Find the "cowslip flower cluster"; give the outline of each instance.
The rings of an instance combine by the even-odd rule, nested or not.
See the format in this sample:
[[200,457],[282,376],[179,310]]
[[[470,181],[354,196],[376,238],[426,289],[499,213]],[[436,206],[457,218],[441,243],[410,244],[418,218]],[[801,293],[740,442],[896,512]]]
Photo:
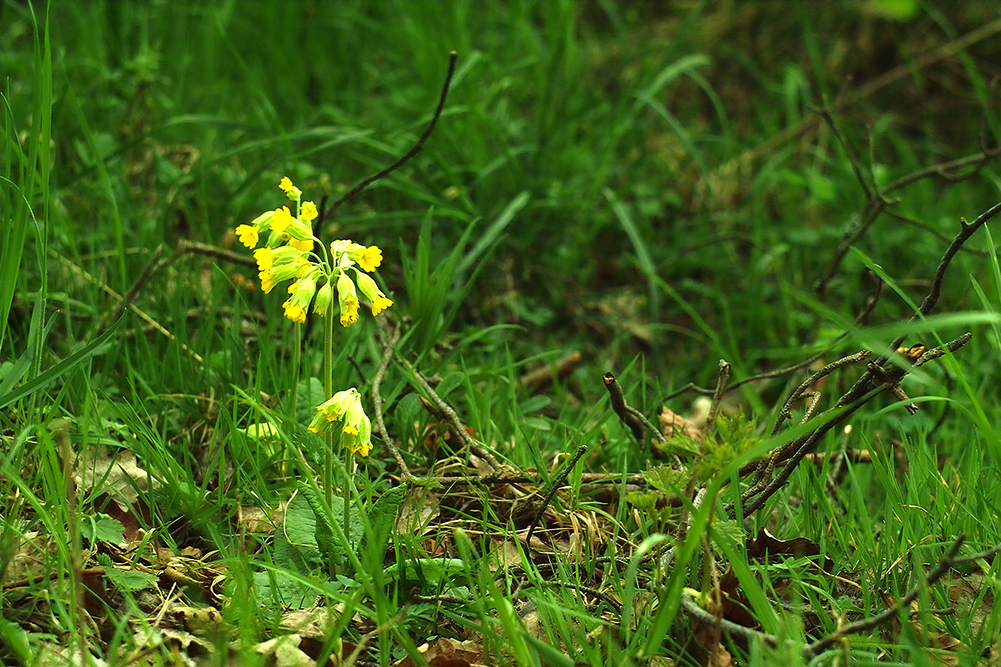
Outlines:
[[[253,250],[258,266],[262,290],[269,294],[277,284],[289,281],[288,298],[283,304],[285,318],[302,324],[311,303],[316,314],[325,315],[336,293],[340,310],[340,324],[347,328],[358,320],[358,291],[370,302],[373,316],[392,306],[393,302],[381,290],[369,274],[381,265],[383,257],[381,249],[376,246],[364,246],[348,240],[337,240],[330,244],[330,256],[320,240],[313,236],[311,224],[319,215],[314,202],[302,202],[302,191],[286,177],[278,184],[290,201],[296,204],[294,216],[287,206],[263,213],[249,224],[240,224],[235,231],[241,243]],[[263,233],[269,233],[264,247],[257,248]],[[318,246],[322,254],[313,251]]]
[[331,430],[333,422],[342,422],[341,441],[352,453],[358,453],[362,456],[367,456],[371,448],[371,421],[364,411],[359,392],[353,388],[338,392],[330,399],[317,407],[316,414],[308,427],[310,431],[322,435]]
[[[286,205],[264,213],[250,223],[237,226],[235,232],[241,242],[254,251],[262,290],[268,294],[279,284],[289,281],[288,297],[283,304],[285,318],[302,324],[311,305],[314,313],[327,317],[336,294],[341,325],[346,328],[358,320],[359,293],[370,302],[373,317],[392,306],[393,302],[381,290],[371,275],[383,262],[382,250],[376,246],[363,246],[348,239],[336,240],[327,247],[313,235],[311,223],[319,216],[314,202],[302,201],[302,192],[285,176],[278,185],[295,207],[295,214]],[[336,393],[319,407],[308,429],[320,435],[332,434],[334,422],[341,422],[340,441],[351,452],[367,456],[371,447],[371,423],[363,408],[359,392],[353,388]],[[329,328],[325,345],[325,360],[329,373],[331,341]],[[264,233],[268,237],[262,247],[258,247]]]

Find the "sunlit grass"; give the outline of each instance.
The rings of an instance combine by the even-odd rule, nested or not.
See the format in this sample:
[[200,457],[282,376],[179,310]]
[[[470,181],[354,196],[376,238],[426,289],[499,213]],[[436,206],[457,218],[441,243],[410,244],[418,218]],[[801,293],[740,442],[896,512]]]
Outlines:
[[[334,610],[313,655],[420,664],[423,642],[470,640],[497,664],[697,664],[682,589],[708,591],[729,568],[753,622],[790,644],[719,642],[741,665],[803,661],[796,647],[890,605],[915,586],[961,532],[966,556],[1001,542],[996,399],[1001,271],[988,229],[953,260],[938,310],[909,329],[902,325],[920,304],[949,238],[998,199],[995,165],[958,184],[924,178],[888,194],[900,199],[848,248],[822,295],[815,287],[868,203],[865,190],[941,162],[976,153],[998,123],[980,41],[926,64],[921,50],[994,23],[989,2],[907,18],[844,6],[770,14],[764,4],[723,15],[709,3],[653,6],[556,2],[479,3],[279,3],[60,6],[48,19],[26,4],[4,4],[0,46],[4,110],[0,290],[0,475],[2,534],[0,656],[29,664],[45,646],[84,647],[111,664],[171,662],[170,643],[147,644],[170,605],[219,608],[226,629],[200,633],[221,664],[233,638],[244,662],[268,639],[297,632],[281,624],[290,610]],[[826,435],[816,452],[744,526],[719,521],[728,504],[741,505],[735,463],[708,482],[709,501],[695,509],[686,541],[677,540],[679,505],[639,506],[628,495],[650,489],[636,478],[660,453],[635,441],[610,408],[601,374],[613,371],[631,404],[655,422],[662,399],[689,383],[712,388],[721,357],[733,366],[733,382],[822,353],[824,363],[867,347],[878,356],[897,335],[935,346],[970,330],[971,343],[910,375],[902,385],[921,410],[913,416],[886,394]],[[410,470],[439,479],[413,484],[381,441],[352,473],[357,496],[351,518],[331,520],[333,547],[302,523],[317,513],[299,496],[326,460],[322,441],[305,430],[316,402],[307,390],[322,377],[321,324],[306,321],[299,376],[293,370],[299,340],[283,320],[279,300],[262,296],[230,230],[273,205],[274,186],[283,175],[329,201],[408,150],[429,123],[452,49],[459,61],[443,116],[421,154],[324,221],[320,236],[383,246],[385,287],[396,303],[387,328],[368,318],[343,331],[333,355],[336,384],[371,392],[392,326],[401,336],[380,385],[389,433]],[[956,637],[959,662],[972,665],[994,650],[1001,616],[992,602],[996,561],[959,567],[919,596],[915,615],[846,640],[854,662],[920,663],[933,638]],[[118,567],[137,562],[161,576],[158,587],[133,589],[87,571],[100,563],[80,527],[106,513],[137,524],[128,553],[108,541],[95,548]],[[135,504],[122,511],[100,486],[77,486],[75,465],[118,453],[136,456]],[[725,404],[769,428],[785,395],[806,375],[746,383]],[[140,286],[120,321],[107,321],[161,246],[167,258],[182,239],[235,254],[181,253]],[[817,544],[821,556],[747,557],[760,530]],[[367,514],[400,483],[409,484],[400,512],[422,528],[408,533]],[[533,394],[521,378],[574,350],[583,361]],[[589,448],[545,509],[532,544],[523,542],[530,518],[581,444]],[[416,372],[455,410],[475,449],[428,407]],[[829,407],[864,370],[854,366],[825,378],[820,406]],[[882,65],[861,34],[895,35],[901,59]],[[855,322],[882,273],[886,283],[879,306],[865,322]],[[910,72],[873,91],[863,86],[898,66]],[[690,413],[692,393],[667,401],[678,414]],[[954,616],[936,614],[966,582]],[[833,462],[842,450],[868,452],[869,460]],[[514,476],[490,478],[491,455]],[[248,435],[257,424],[275,428],[273,440]],[[168,587],[166,565],[191,579]],[[671,568],[661,569],[660,549],[676,548]]]

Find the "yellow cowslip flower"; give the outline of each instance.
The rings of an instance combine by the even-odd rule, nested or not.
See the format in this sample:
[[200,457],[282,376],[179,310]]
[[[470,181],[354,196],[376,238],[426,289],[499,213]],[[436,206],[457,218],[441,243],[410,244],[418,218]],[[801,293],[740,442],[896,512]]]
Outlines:
[[262,248],[255,250],[254,257],[258,264],[258,269],[262,272],[268,271],[274,265],[274,251],[268,248]]
[[286,194],[290,201],[299,201],[301,194],[301,190],[294,186],[289,178],[286,176],[280,181],[279,186]]
[[345,424],[342,430],[341,443],[353,453],[357,453],[364,457],[368,455],[371,448],[371,423],[362,406],[359,395],[358,400],[349,404],[344,419]]
[[255,248],[259,240],[258,231],[252,226],[242,224],[237,226],[235,231],[241,243],[250,249]]
[[295,218],[291,218],[291,222],[282,230],[283,237],[287,235],[288,241],[288,245],[298,250],[305,252],[311,252],[314,244],[314,239],[311,228],[301,221]]
[[332,422],[343,421],[341,436],[341,443],[352,452],[367,456],[371,448],[371,422],[363,408],[359,392],[354,387],[346,390],[335,393],[333,397],[316,408],[316,412],[308,429],[314,433],[323,434],[330,430]]
[[300,278],[315,266],[305,254],[302,254],[292,260],[291,264],[294,269],[291,277]]
[[354,284],[344,271],[338,278],[337,286],[340,308],[340,322],[343,327],[348,327],[352,324],[357,321],[358,302],[356,290]]
[[305,322],[305,313],[316,291],[316,277],[320,274],[320,269],[312,265],[308,265],[305,272],[294,282],[288,287],[289,299],[282,305],[285,309],[285,316],[291,320],[301,322]]
[[293,302],[291,298],[283,302],[284,313],[285,317],[294,322],[303,323],[305,322],[305,311]]
[[367,272],[372,272],[381,264],[383,258],[381,249],[376,246],[369,246],[361,250],[357,256],[357,262],[362,269]]
[[293,248],[286,247],[277,249],[267,248],[262,248],[255,250],[254,257],[258,264],[258,269],[262,272],[267,271],[276,266],[280,266],[294,262],[298,259],[303,259],[303,252]]
[[269,271],[263,271],[259,273],[259,278],[261,282],[262,291],[267,294],[273,289],[274,285],[274,281]]
[[253,220],[249,225],[245,224],[238,225],[235,230],[240,242],[250,249],[255,248],[259,241],[259,234],[268,228],[271,219],[274,215],[275,211],[268,211]]
[[384,310],[392,306],[394,303],[393,301],[384,296],[379,296],[372,304],[372,312],[373,316],[376,316]]
[[[301,202],[301,192],[288,177],[283,177],[278,185],[291,201],[297,202],[296,215],[286,206],[267,211],[248,224],[237,226],[236,231],[241,243],[254,250],[262,290],[269,294],[279,282],[294,281],[288,288],[290,296],[283,304],[285,317],[301,323],[315,297],[314,313],[327,315],[336,290],[341,326],[347,327],[356,322],[360,305],[357,290],[361,288],[375,316],[393,305],[393,301],[386,296],[368,274],[383,263],[383,251],[377,246],[365,246],[344,238],[330,243],[331,252],[330,263],[312,253],[318,240],[313,236],[311,223],[318,218],[320,212],[313,201]],[[356,436],[355,426],[347,426],[345,436]],[[270,231],[262,247],[257,247],[266,233]],[[350,275],[348,270],[353,270],[356,277]]]
[[358,256],[366,247],[353,242],[349,239],[335,240],[330,245],[334,265],[338,268],[346,269],[354,264]]
[[241,243],[251,249],[255,248],[259,241],[259,234],[267,229],[271,218],[274,214],[274,211],[268,211],[253,220],[249,225],[238,225],[235,231]]
[[357,272],[356,278],[358,286],[362,293],[372,304],[372,312],[374,317],[384,310],[392,306],[393,302],[385,296],[371,277],[365,273]]
[[262,288],[267,294],[277,284],[293,278],[300,278],[314,267],[305,256],[291,248],[282,248],[275,252],[276,256],[284,250],[295,254],[290,260],[280,256],[276,258],[275,264],[267,271],[262,271],[260,275],[262,283]]
[[287,243],[297,250],[301,250],[304,252],[312,252],[312,240],[301,240],[301,241],[296,238],[289,238]]
[[341,300],[340,305],[340,322],[343,327],[347,328],[357,321],[358,317],[358,308],[359,306],[357,300],[349,299]]
[[284,206],[275,210],[273,216],[271,217],[269,226],[271,231],[277,233],[283,232],[287,227],[293,223],[293,219],[288,208]]
[[284,234],[287,234],[290,238],[301,241],[309,240],[311,241],[314,239],[311,228],[299,219],[291,218],[291,220],[287,226],[282,230]]
[[317,208],[313,202],[304,202],[300,211],[300,219],[306,222],[311,222],[318,217],[318,213]]

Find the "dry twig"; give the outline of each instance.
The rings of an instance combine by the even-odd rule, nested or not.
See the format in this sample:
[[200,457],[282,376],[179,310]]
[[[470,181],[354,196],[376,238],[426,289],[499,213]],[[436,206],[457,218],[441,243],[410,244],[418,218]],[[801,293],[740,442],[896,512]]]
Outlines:
[[620,418],[631,430],[635,439],[643,444],[644,427],[652,432],[655,441],[661,443],[665,442],[664,437],[658,429],[650,423],[640,411],[627,404],[621,387],[613,374],[609,372],[603,376],[604,384],[609,394],[611,404],[613,409]]

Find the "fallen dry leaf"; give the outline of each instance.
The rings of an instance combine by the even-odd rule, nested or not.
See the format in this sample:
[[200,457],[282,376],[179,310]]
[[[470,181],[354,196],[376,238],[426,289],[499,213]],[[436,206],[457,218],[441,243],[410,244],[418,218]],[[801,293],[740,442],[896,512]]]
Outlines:
[[665,438],[669,438],[681,435],[689,437],[699,443],[702,437],[701,431],[689,420],[675,413],[666,407],[662,407],[659,417],[662,432]]
[[[151,475],[138,465],[134,453],[125,449],[109,457],[104,451],[93,459],[87,459],[87,469],[75,471],[74,480],[78,486],[81,486],[86,494],[91,494],[98,485],[102,491],[110,492],[116,503],[123,512],[127,512],[140,494],[148,491]],[[154,478],[152,487],[160,486]]]
[[[417,649],[431,667],[479,667],[484,664],[483,659],[482,648],[479,643],[472,640],[461,641],[447,638],[439,638],[430,643],[426,643]],[[393,667],[416,667],[416,663],[408,656],[396,663]]]

